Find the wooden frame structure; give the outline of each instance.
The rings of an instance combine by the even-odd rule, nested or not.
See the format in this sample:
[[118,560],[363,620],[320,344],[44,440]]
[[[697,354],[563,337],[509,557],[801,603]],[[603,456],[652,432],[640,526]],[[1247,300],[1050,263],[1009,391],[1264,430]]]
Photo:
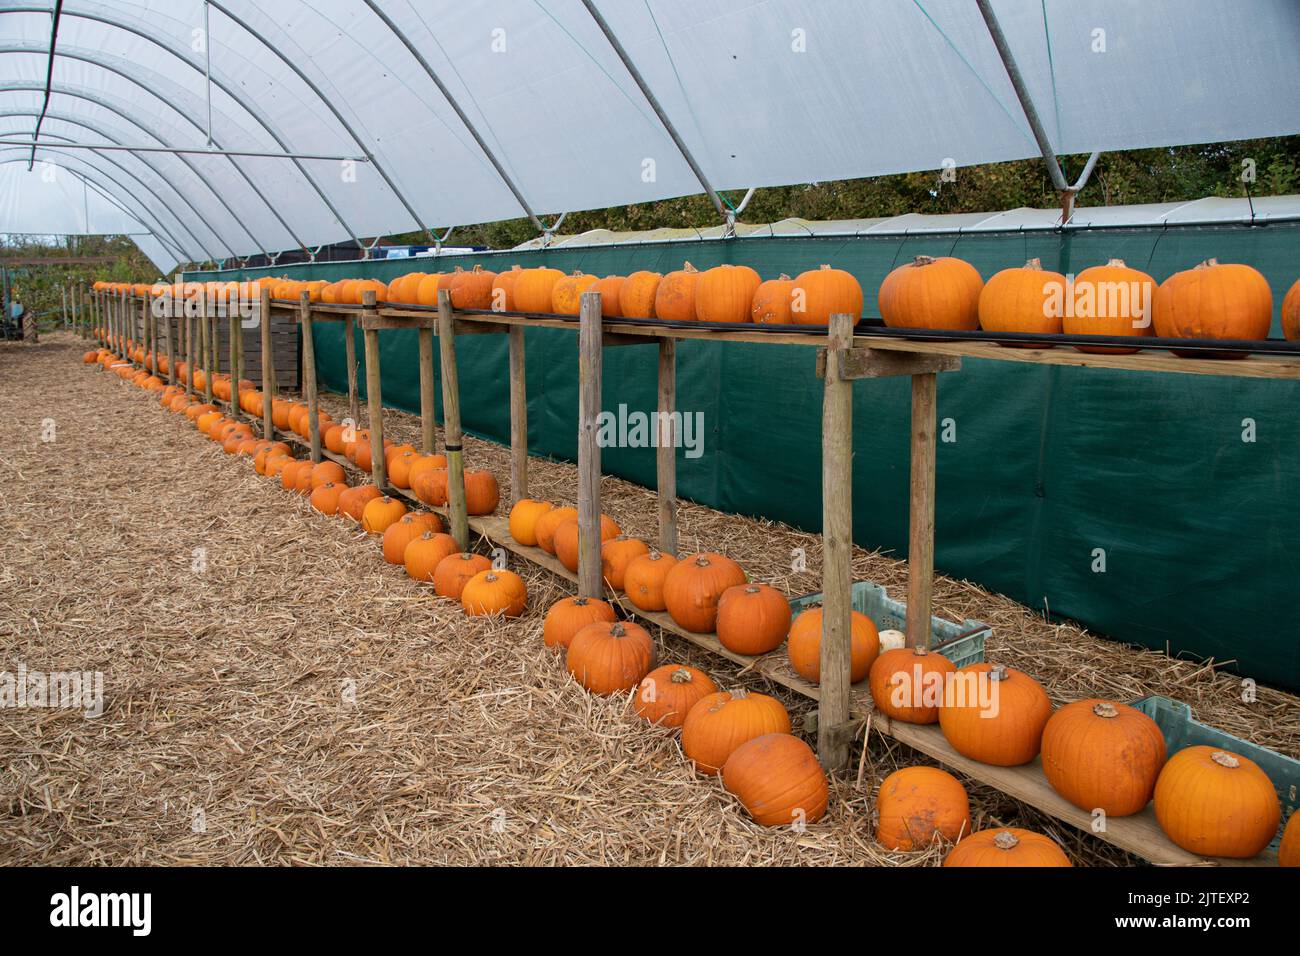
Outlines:
[[[411,491],[389,487],[385,470],[379,330],[414,328],[420,333],[421,451],[433,453],[436,439],[432,337],[438,337],[442,376],[443,443],[448,462],[448,505],[431,509],[445,515],[460,547],[468,548],[470,532],[576,583],[580,595],[605,596],[600,569],[600,453],[595,420],[600,410],[603,348],[654,344],[658,350],[658,421],[662,429],[657,453],[659,548],[676,554],[675,435],[671,434],[675,399],[675,342],[685,339],[808,346],[823,384],[823,630],[820,685],[811,684],[790,670],[779,650],[755,659],[729,651],[712,635],[685,631],[665,613],[628,610],[670,632],[817,702],[818,755],[827,769],[844,769],[856,737],[870,728],[892,737],[948,766],[1152,862],[1164,865],[1271,865],[1269,854],[1249,860],[1205,859],[1178,848],[1163,835],[1150,806],[1134,816],[1109,820],[1100,832],[1090,814],[1065,801],[1048,784],[1038,761],[1019,767],[995,767],[964,758],[951,747],[937,726],[900,723],[875,712],[865,683],[850,685],[852,386],[856,380],[907,375],[912,381],[909,564],[906,635],[909,646],[928,645],[931,629],[934,540],[937,375],[960,370],[963,357],[1046,364],[1062,364],[1154,372],[1300,380],[1300,356],[1255,356],[1231,362],[1179,357],[1168,353],[1094,354],[1062,349],[1005,348],[989,342],[933,342],[855,333],[851,315],[832,315],[828,326],[803,332],[705,329],[601,319],[599,294],[584,293],[578,322],[559,316],[453,310],[448,291],[442,290],[437,307],[379,305],[369,292],[360,306],[321,304],[303,294],[297,303],[262,298],[261,309],[290,311],[303,328],[304,394],[309,407],[309,438],[278,432],[264,416],[264,434],[306,445],[314,462],[329,458],[355,470],[353,463],[322,448],[311,327],[316,321],[344,322],[350,408],[354,422],[360,416],[353,330],[359,318],[364,338],[373,481],[387,493],[418,501]],[[504,516],[468,516],[464,492],[456,353],[456,337],[467,334],[509,335],[512,499],[527,497],[527,427],[523,329],[556,328],[577,332],[579,355],[579,568],[575,575],[550,554],[512,539]],[[112,331],[131,336],[126,297],[97,296]]]

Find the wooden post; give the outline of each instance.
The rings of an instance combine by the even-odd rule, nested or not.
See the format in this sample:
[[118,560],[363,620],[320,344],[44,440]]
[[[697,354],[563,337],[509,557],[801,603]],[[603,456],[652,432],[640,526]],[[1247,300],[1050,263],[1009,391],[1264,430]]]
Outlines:
[[196,359],[196,352],[194,336],[195,330],[195,320],[187,301],[182,305],[182,313],[184,317],[186,361],[187,372],[186,381],[186,395],[192,399],[194,395],[194,382]]
[[200,303],[199,323],[201,328],[203,359],[205,373],[204,402],[211,405],[213,396],[213,379],[216,363],[214,357],[216,346],[213,326],[210,316],[209,291],[204,287]]
[[678,441],[675,402],[675,364],[676,340],[665,337],[658,340],[659,357],[658,372],[658,424],[656,457],[657,465],[657,489],[659,524],[659,549],[667,554],[677,555],[676,445]]
[[[168,384],[174,386],[176,382],[176,356],[175,339],[173,327],[173,321],[175,309],[175,300],[169,295],[166,299],[167,306],[163,319],[165,323],[166,337],[166,349],[168,365]],[[162,297],[158,301],[163,302]]]
[[603,579],[601,565],[600,453],[598,419],[601,407],[602,348],[601,294],[588,292],[581,295],[579,341],[578,522],[579,526],[578,587],[580,596],[599,598],[603,597]]
[[418,354],[421,410],[421,453],[426,455],[433,454],[436,449],[435,382],[433,359],[433,330],[429,328],[419,328],[418,333],[419,350]]
[[937,375],[932,372],[912,375],[910,519],[908,562],[909,566],[906,635],[907,645],[914,647],[928,647],[931,639],[931,627],[934,549]]
[[820,657],[820,697],[818,715],[818,755],[826,770],[840,769],[848,763],[851,737],[848,728],[850,717],[851,624],[852,468],[852,382],[841,377],[841,350],[852,347],[853,316],[834,313],[829,322],[822,425],[823,565],[823,606]]
[[512,503],[528,497],[528,427],[524,327],[514,325],[508,331],[510,386],[510,434],[512,455],[511,462],[511,497]]
[[270,290],[266,283],[259,282],[259,317],[261,348],[262,376],[262,405],[263,435],[265,439],[272,439],[275,435],[272,415],[272,402],[276,389],[276,384],[271,353],[272,349],[270,300]]
[[152,374],[157,374],[157,365],[156,344],[154,336],[156,330],[148,296],[142,296],[140,308],[141,336],[143,340],[145,352],[145,367]]
[[360,416],[357,365],[355,343],[355,319],[349,312],[344,319],[345,345],[345,359],[347,367],[348,390],[349,396],[349,415],[355,427],[359,427]]
[[387,486],[386,463],[384,451],[383,414],[378,330],[365,326],[364,319],[377,318],[376,299],[375,291],[363,292],[363,333],[366,369],[369,425],[369,435],[372,459],[372,475],[375,486],[381,489]]
[[[69,300],[71,289],[71,285],[63,287],[62,294],[62,312],[61,310],[63,328],[67,328],[70,324],[70,320]],[[77,330],[80,332],[79,325]]]
[[309,437],[312,461],[318,463],[322,460],[322,446],[320,430],[314,342],[312,331],[312,312],[310,294],[304,291],[300,294],[299,305],[303,362],[302,376],[305,395],[309,408]]
[[450,533],[463,551],[468,545],[467,505],[465,497],[462,437],[459,406],[458,375],[456,361],[455,330],[449,290],[443,289],[438,291],[438,333],[441,364],[444,419],[444,448],[448,464],[448,510]]
[[233,296],[227,293],[225,303],[227,322],[229,329],[228,351],[229,355],[230,387],[229,416],[238,422],[240,415],[238,389],[238,354],[240,342],[239,325],[239,316],[242,294],[237,293]]

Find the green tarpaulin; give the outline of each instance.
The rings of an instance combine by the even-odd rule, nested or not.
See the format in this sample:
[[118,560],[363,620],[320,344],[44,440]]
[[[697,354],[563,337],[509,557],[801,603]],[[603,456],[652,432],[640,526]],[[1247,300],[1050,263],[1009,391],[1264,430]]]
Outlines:
[[[1300,631],[1290,599],[1300,528],[1300,385],[1283,381],[1146,373],[966,360],[961,371],[939,376],[936,567],[1120,641],[1232,664],[1243,677],[1300,691]],[[723,262],[747,263],[768,278],[829,263],[857,274],[867,292],[867,315],[876,314],[874,291],[891,268],[917,254],[961,256],[985,275],[1039,256],[1045,268],[1070,273],[1117,256],[1161,280],[1206,258],[1252,264],[1270,279],[1276,307],[1300,271],[1300,224],[961,235],[767,239],[627,245],[444,257],[437,267],[539,265],[603,274],[679,268],[685,258],[701,269]],[[678,452],[678,494],[727,511],[768,517],[816,531],[820,526],[820,389],[811,348],[687,342],[678,351],[678,409],[704,415],[703,452],[697,459]],[[910,385],[900,378],[854,384],[854,538],[859,545],[907,554]],[[530,452],[576,458],[577,336],[565,331],[527,331]],[[507,344],[505,336],[468,336],[457,341],[464,428],[480,437],[509,442]],[[604,409],[654,410],[657,351],[651,344],[605,351]],[[380,332],[385,404],[419,412],[416,332]],[[293,267],[293,278],[392,277],[434,265],[429,259]],[[346,392],[341,323],[319,323],[314,331],[322,385]],[[607,448],[601,453],[604,471],[654,487],[654,449]],[[253,278],[267,269],[202,275]]]

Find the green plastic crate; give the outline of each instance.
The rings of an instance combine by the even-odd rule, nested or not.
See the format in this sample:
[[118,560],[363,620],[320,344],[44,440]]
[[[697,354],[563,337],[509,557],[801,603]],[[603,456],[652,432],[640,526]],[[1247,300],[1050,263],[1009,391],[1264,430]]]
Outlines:
[[1274,785],[1283,808],[1282,822],[1271,846],[1276,850],[1285,823],[1300,805],[1300,762],[1201,723],[1193,719],[1190,705],[1159,695],[1152,695],[1133,702],[1132,706],[1154,719],[1165,737],[1167,754],[1171,756],[1185,747],[1204,745],[1219,748],[1247,758],[1256,763],[1268,776]]
[[[991,628],[981,622],[970,620],[957,624],[931,616],[931,647],[948,657],[957,667],[984,662],[984,648],[986,640],[991,633]],[[851,600],[853,609],[869,617],[879,630],[892,629],[906,631],[906,604],[889,598],[883,587],[869,582],[857,582],[852,585]],[[822,603],[823,595],[819,592],[790,600],[792,611],[796,616],[803,608]]]

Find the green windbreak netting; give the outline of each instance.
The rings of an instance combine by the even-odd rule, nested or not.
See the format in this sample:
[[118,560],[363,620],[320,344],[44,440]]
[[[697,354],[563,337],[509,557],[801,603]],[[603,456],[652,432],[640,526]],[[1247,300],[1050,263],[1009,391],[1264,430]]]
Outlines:
[[[1300,386],[1289,382],[1027,365],[966,359],[960,372],[939,376],[936,566],[1041,610],[1074,619],[1113,639],[1231,664],[1244,677],[1300,691],[1300,631],[1291,599],[1300,528]],[[1160,279],[1208,257],[1252,264],[1268,276],[1277,306],[1298,272],[1299,223],[1262,227],[1188,227],[1047,233],[737,240],[595,247],[444,258],[438,268],[542,264],[603,274],[729,262],[748,263],[767,278],[830,263],[855,273],[867,291],[867,314],[876,314],[874,291],[891,268],[917,254],[958,255],[985,275],[1039,256],[1045,267],[1071,273],[1116,256]],[[703,414],[703,454],[678,454],[680,495],[730,512],[771,517],[811,531],[820,529],[820,382],[814,373],[814,349],[683,341],[678,352],[678,408]],[[910,384],[899,378],[854,384],[854,538],[862,546],[907,554]],[[576,459],[577,338],[564,330],[527,330],[529,446],[531,453]],[[488,335],[457,340],[464,427],[478,436],[505,443],[509,435],[506,337]],[[603,407],[654,410],[658,353],[651,344],[606,350]],[[410,411],[419,411],[416,332],[384,330],[380,337],[385,403]],[[341,323],[320,323],[314,331],[322,384],[346,392]],[[385,280],[432,262],[397,261],[316,265],[292,270],[298,278],[335,278],[365,274]],[[654,449],[607,448],[601,454],[605,472],[654,487]]]

